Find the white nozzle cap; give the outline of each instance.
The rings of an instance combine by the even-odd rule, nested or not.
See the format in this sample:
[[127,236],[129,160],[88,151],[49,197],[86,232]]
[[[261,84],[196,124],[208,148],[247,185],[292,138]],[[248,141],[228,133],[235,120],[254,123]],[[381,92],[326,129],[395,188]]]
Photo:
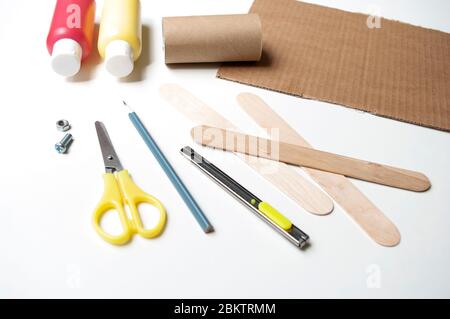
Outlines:
[[133,51],[129,43],[125,41],[119,40],[115,40],[107,45],[105,55],[106,68],[110,74],[119,78],[125,77],[131,74],[134,68],[134,58]]
[[71,39],[61,39],[54,44],[51,61],[51,65],[54,71],[58,74],[62,76],[69,77],[73,76],[79,72],[81,66],[82,54],[82,48],[79,43]]

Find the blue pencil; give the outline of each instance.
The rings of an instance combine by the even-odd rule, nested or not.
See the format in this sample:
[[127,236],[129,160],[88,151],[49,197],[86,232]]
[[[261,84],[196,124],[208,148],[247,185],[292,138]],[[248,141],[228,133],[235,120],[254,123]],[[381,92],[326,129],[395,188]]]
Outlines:
[[[213,232],[214,229],[188,190],[160,149],[136,113],[130,109],[129,118],[154,156],[162,168],[177,191],[191,211],[197,221],[205,233]],[[125,101],[123,101],[124,105],[128,107]]]

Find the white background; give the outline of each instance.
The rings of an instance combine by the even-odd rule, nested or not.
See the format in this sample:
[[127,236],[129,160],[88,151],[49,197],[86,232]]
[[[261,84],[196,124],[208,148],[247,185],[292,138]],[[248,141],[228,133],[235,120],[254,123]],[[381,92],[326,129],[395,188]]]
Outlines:
[[[65,80],[54,74],[50,68],[45,42],[54,6],[54,0],[0,0],[0,150],[0,297],[124,297],[167,298],[246,297],[285,298],[340,297],[450,297],[450,208],[450,134],[382,118],[334,105],[302,99],[237,84],[214,78],[218,65],[207,65],[168,67],[164,64],[160,21],[162,16],[205,14],[246,13],[251,4],[251,0],[186,0],[142,1],[144,22],[147,28],[143,55],[130,81],[120,82],[108,76],[97,54],[93,55],[74,80]],[[256,126],[238,107],[235,98],[238,93],[248,91],[260,95],[317,148],[421,171],[428,175],[433,185],[432,190],[421,194],[355,181],[358,186],[399,228],[403,239],[397,248],[384,248],[371,241],[350,219],[337,204],[331,216],[319,217],[307,213],[234,156],[194,147],[201,153],[260,197],[270,202],[311,236],[312,247],[301,252],[276,233],[179,155],[178,150],[185,145],[194,146],[187,134],[192,124],[158,96],[159,85],[170,82],[179,83],[249,133],[257,133]],[[163,237],[148,241],[137,237],[126,247],[114,247],[101,240],[91,225],[91,214],[103,192],[102,175],[104,169],[94,125],[96,119],[104,122],[124,166],[129,169],[138,185],[161,200],[167,207],[169,220]],[[323,0],[313,2],[352,11],[367,12],[375,5],[385,17],[450,32],[450,1],[329,1]],[[204,234],[132,126],[121,103],[122,98],[135,108],[215,227],[217,232],[209,235]],[[61,118],[70,120],[76,141],[67,156],[58,155],[52,147],[61,137],[54,124]],[[379,288],[367,284],[379,274]],[[97,22],[103,1],[98,1]]]

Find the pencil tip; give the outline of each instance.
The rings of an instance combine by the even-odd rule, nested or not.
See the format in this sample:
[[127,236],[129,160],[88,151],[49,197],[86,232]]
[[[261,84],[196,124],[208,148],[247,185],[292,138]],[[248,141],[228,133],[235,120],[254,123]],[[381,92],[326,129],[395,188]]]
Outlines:
[[122,101],[124,106],[127,107],[130,112],[133,112],[132,108],[123,100],[124,101]]

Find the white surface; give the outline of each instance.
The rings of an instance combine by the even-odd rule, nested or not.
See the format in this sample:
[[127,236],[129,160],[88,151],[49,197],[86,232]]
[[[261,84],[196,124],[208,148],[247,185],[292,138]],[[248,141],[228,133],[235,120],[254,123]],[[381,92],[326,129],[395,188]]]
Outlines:
[[[63,80],[51,70],[45,41],[55,1],[16,1],[0,1],[0,42],[13,50],[0,50],[0,78],[2,114],[0,118],[1,173],[0,178],[0,297],[146,297],[150,298],[229,297],[305,298],[312,297],[450,297],[450,196],[450,134],[377,117],[342,107],[293,97],[237,84],[215,78],[217,65],[180,66],[168,67],[164,65],[160,21],[162,16],[178,15],[244,13],[252,1],[234,0],[221,1],[189,0],[143,1],[144,53],[130,79],[117,81],[108,74],[96,54],[73,80]],[[180,146],[192,145],[187,131],[193,125],[158,97],[158,87],[165,82],[175,82],[185,87],[248,132],[257,133],[255,125],[237,106],[235,95],[247,90],[259,94],[317,148],[425,172],[434,185],[430,191],[419,194],[361,182],[354,182],[398,227],[403,239],[398,247],[389,249],[379,246],[366,237],[338,206],[330,217],[316,217],[305,212],[234,156],[200,148],[195,149],[284,213],[312,237],[312,247],[306,251],[299,251],[257,218],[179,155]],[[129,246],[118,248],[103,242],[90,225],[92,211],[102,193],[103,164],[94,126],[94,120],[104,121],[121,160],[141,187],[165,203],[169,216],[167,228],[162,238],[152,240],[135,239]],[[188,210],[132,126],[121,103],[122,98],[126,100],[139,114],[216,228],[216,233],[204,235]],[[450,1],[377,1],[370,1],[385,17],[450,32]],[[68,156],[57,155],[52,145],[62,137],[53,124],[61,117],[70,120],[75,141]],[[353,11],[368,11],[370,6],[364,1],[322,1],[314,2]],[[380,288],[372,288],[378,274]],[[99,13],[103,1],[98,1]]]
[[82,49],[80,45],[75,41],[71,39],[61,39],[54,44],[52,54],[51,61],[51,65],[54,71],[58,74],[65,77],[71,77],[75,75],[79,72],[81,64],[82,54]]
[[105,66],[109,73],[115,77],[122,78],[126,77],[130,75],[134,68],[134,61],[132,48],[128,42],[121,40],[115,40],[108,44],[106,48],[105,57]]

